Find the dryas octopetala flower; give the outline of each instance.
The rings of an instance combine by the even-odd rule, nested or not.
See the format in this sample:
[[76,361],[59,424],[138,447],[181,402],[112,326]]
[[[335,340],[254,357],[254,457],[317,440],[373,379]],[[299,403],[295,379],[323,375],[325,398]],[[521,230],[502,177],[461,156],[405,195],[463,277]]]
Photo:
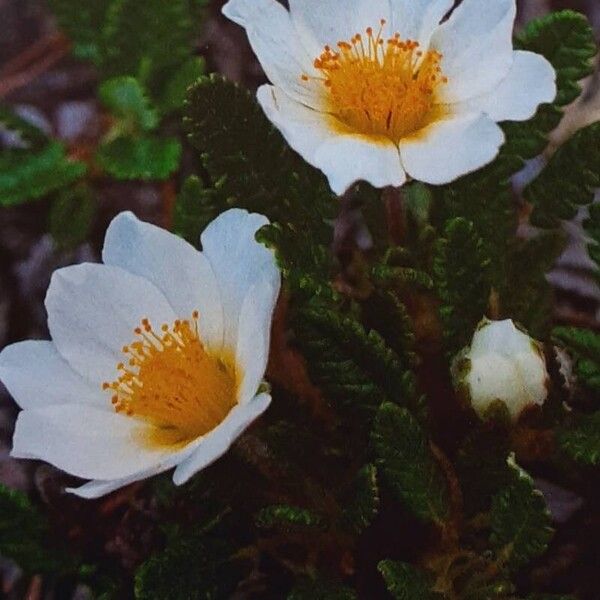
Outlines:
[[505,404],[512,418],[516,420],[524,409],[530,406],[543,404],[547,396],[549,379],[543,349],[539,343],[517,328],[512,320],[494,321],[484,319],[479,325],[475,333],[470,347],[465,349],[455,358],[452,369],[456,388],[465,395],[477,413],[483,418],[493,403],[500,401]]
[[556,95],[555,71],[543,57],[529,52],[513,51],[512,36],[517,0],[466,0],[444,21],[455,0],[289,0],[289,12],[275,0],[230,0],[222,10],[226,16],[246,29],[251,45],[272,84],[260,87],[257,98],[266,114],[301,157],[325,173],[334,192],[341,194],[355,181],[366,180],[376,187],[401,186],[409,177],[432,184],[445,184],[492,161],[505,138],[497,122],[508,120],[528,120],[541,102],[550,102]]
[[265,217],[236,209],[227,211],[210,224],[201,236],[202,252],[167,231],[138,220],[130,212],[117,215],[107,230],[103,253],[104,264],[82,264],[55,271],[45,299],[52,341],[25,341],[5,348],[0,355],[0,377],[21,408],[14,433],[12,456],[44,460],[69,473],[92,481],[70,491],[82,497],[98,497],[127,484],[176,467],[172,479],[178,485],[221,456],[241,432],[270,405],[270,395],[259,391],[268,358],[271,319],[281,280],[272,252],[255,241],[255,232],[268,221]]

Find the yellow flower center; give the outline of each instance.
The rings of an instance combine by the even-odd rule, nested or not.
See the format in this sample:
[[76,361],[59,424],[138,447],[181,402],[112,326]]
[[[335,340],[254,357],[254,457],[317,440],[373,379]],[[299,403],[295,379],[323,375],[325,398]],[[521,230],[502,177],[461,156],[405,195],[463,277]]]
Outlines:
[[157,333],[147,319],[143,319],[140,326],[134,330],[137,339],[122,349],[126,359],[117,365],[118,376],[116,381],[103,383],[103,389],[111,393],[113,406],[116,412],[144,420],[154,427],[144,429],[147,442],[151,445],[166,446],[183,445],[212,430],[222,422],[236,403],[237,377],[234,361],[223,356],[217,357],[208,353],[201,342],[198,331],[198,312],[194,311],[192,320],[176,321],[170,326],[165,323]]
[[[318,80],[326,87],[330,113],[355,132],[366,135],[386,137],[397,143],[402,139],[420,130],[436,118],[437,91],[447,81],[440,66],[442,55],[433,49],[423,53],[418,42],[410,40],[403,41],[398,33],[386,41],[381,36],[386,21],[382,19],[379,33],[375,35],[372,28],[366,29],[366,38],[358,33],[351,40],[338,42],[336,51],[326,45],[323,52],[314,62],[314,67],[323,74]],[[306,82],[312,78],[305,74],[301,78]]]

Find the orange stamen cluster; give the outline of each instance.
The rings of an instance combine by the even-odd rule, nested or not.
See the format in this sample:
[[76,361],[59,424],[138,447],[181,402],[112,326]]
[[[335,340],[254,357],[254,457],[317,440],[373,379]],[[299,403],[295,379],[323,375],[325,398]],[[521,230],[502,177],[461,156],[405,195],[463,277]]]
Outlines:
[[143,319],[140,326],[133,331],[138,339],[122,349],[126,359],[117,365],[118,377],[115,381],[103,383],[102,388],[112,394],[112,403],[116,412],[142,419],[153,425],[153,442],[162,445],[169,445],[185,443],[209,432],[222,422],[236,403],[236,373],[231,364],[207,353],[200,339],[198,331],[198,312],[194,311],[192,320],[175,321],[172,326],[165,324],[156,333],[148,319]]
[[[361,134],[384,136],[397,143],[403,138],[421,129],[433,120],[436,101],[436,93],[441,85],[447,82],[447,78],[443,76],[441,66],[442,55],[433,49],[423,53],[418,42],[410,40],[403,41],[398,33],[385,41],[381,35],[386,21],[382,19],[380,31],[376,35],[371,27],[366,30],[366,38],[358,33],[348,42],[344,41],[338,42],[336,51],[327,45],[323,52],[314,62],[314,66],[323,76],[317,78],[327,89],[331,113],[351,129]],[[306,82],[312,78],[303,74],[302,79]]]

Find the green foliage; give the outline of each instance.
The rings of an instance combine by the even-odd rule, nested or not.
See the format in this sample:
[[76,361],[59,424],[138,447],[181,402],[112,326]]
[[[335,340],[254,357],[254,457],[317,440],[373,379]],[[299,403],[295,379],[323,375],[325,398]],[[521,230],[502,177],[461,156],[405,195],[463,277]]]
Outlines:
[[590,415],[583,415],[578,418],[573,426],[565,428],[558,432],[558,441],[559,445],[564,452],[574,460],[582,464],[587,465],[596,466],[600,465],[600,411]]
[[285,531],[294,531],[300,529],[309,529],[320,528],[322,525],[322,520],[320,516],[313,513],[309,510],[295,506],[285,505],[271,505],[261,509],[256,516],[255,521],[258,527],[265,529],[279,529]]
[[69,37],[73,44],[73,52],[76,57],[83,59],[88,59],[98,63],[101,59],[103,42],[102,32],[108,8],[112,0],[97,0],[87,3],[82,3],[75,0],[49,0],[50,7],[57,19],[59,25]]
[[452,354],[468,343],[477,325],[486,312],[491,285],[489,274],[490,261],[485,252],[485,245],[475,230],[473,224],[462,218],[457,218],[448,222],[445,228],[444,237],[437,241],[434,258],[433,271],[437,294],[441,302],[439,311],[444,330],[447,351]]
[[49,548],[50,533],[45,519],[34,507],[23,493],[8,488],[0,484],[0,554],[16,561],[20,567],[30,574],[57,574],[73,568],[74,564],[54,548]]
[[529,240],[520,242],[512,248],[508,267],[507,284],[501,298],[501,312],[524,326],[533,337],[545,339],[549,332],[553,318],[553,291],[546,279],[546,274],[550,271],[565,248],[565,236],[560,232],[551,231],[543,233]]
[[543,495],[534,488],[533,481],[526,473],[518,470],[511,483],[496,494],[493,499],[490,517],[492,531],[490,541],[497,554],[500,564],[513,571],[517,570],[526,565],[533,559],[544,553],[553,535],[553,531],[550,525],[550,517]]
[[71,249],[85,241],[91,228],[96,209],[95,202],[91,190],[86,186],[82,185],[61,191],[53,203],[51,208],[49,230],[56,244],[63,249]]
[[303,579],[288,595],[286,600],[357,600],[357,595],[355,591],[350,588],[331,582],[320,579],[315,580],[307,579]]
[[189,87],[199,79],[205,73],[205,62],[203,58],[197,57],[192,57],[175,70],[173,74],[167,81],[165,85],[164,90],[159,99],[159,106],[162,112],[166,114],[183,109],[187,92]]
[[8,107],[0,105],[0,129],[9,132],[16,133],[23,144],[29,148],[34,149],[40,149],[47,144],[48,139],[42,131],[24,119],[20,117],[12,110]]
[[351,316],[345,316],[323,304],[312,303],[298,311],[295,321],[296,341],[307,360],[310,376],[324,391],[328,399],[341,408],[373,415],[383,401],[390,401],[409,406],[414,409],[420,408],[413,375],[397,354],[390,349],[376,330],[366,331],[359,321]]
[[121,120],[120,129],[135,132],[139,130],[148,131],[153,130],[158,125],[158,115],[156,109],[152,107],[144,89],[136,78],[129,76],[123,76],[110,79],[101,84],[98,90],[99,98],[115,117]]
[[376,416],[372,436],[372,441],[379,466],[388,486],[395,496],[401,501],[417,516],[424,521],[443,525],[449,515],[449,502],[448,489],[444,476],[429,449],[426,437],[418,422],[407,409],[386,402],[380,408]]
[[593,391],[600,391],[600,335],[590,330],[572,327],[558,327],[553,330],[553,338],[556,343],[566,348],[572,356],[575,362],[575,371],[578,381],[583,385]]
[[121,137],[100,146],[96,156],[97,163],[109,174],[117,179],[124,180],[140,179],[145,180],[165,180],[178,169],[182,148],[180,143],[176,138],[154,137]]
[[84,163],[69,160],[65,155],[64,147],[59,142],[52,142],[38,152],[33,152],[23,149],[13,149],[7,150],[0,154],[0,206],[11,206],[37,199],[66,186],[81,178],[87,172]]
[[163,600],[167,598],[174,600],[215,600],[228,597],[235,589],[240,577],[240,565],[232,559],[232,549],[225,540],[197,533],[174,536],[163,551],[153,556],[140,566],[135,575],[135,597],[139,600]]
[[385,560],[378,563],[378,568],[384,579],[388,590],[395,600],[433,600],[437,598],[441,599],[441,596],[431,591],[432,584],[427,575],[409,564],[390,560]]
[[369,527],[379,510],[380,501],[376,467],[371,464],[366,464],[358,473],[352,487],[352,495],[345,504],[344,521],[348,528],[359,534]]
[[528,187],[525,192],[525,198],[535,206],[531,219],[533,224],[540,227],[556,227],[561,219],[566,220],[573,218],[576,214],[578,206],[590,204],[594,196],[594,188],[600,186],[600,124],[596,123],[579,131],[556,152],[545,169]]

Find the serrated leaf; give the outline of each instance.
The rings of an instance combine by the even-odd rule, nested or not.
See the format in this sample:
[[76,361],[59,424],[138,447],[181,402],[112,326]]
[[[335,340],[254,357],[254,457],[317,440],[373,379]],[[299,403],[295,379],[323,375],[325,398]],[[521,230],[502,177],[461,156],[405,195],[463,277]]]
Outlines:
[[525,190],[525,198],[535,206],[531,219],[532,224],[546,228],[558,226],[560,220],[569,220],[575,216],[579,206],[590,204],[594,198],[595,188],[600,186],[600,123],[596,123],[579,131],[569,140],[559,148],[543,171]]
[[441,599],[441,596],[431,591],[432,582],[427,574],[406,563],[389,560],[385,560],[378,563],[378,569],[385,581],[388,590],[395,600],[430,600]]
[[87,168],[83,163],[69,160],[65,155],[64,148],[59,142],[52,142],[39,152],[20,149],[8,150],[0,153],[0,206],[11,206],[40,198],[77,180],[85,174]]
[[358,596],[354,590],[348,587],[321,579],[315,580],[305,579],[296,585],[296,586],[287,596],[287,600],[357,600]]
[[323,523],[322,518],[309,510],[300,507],[287,505],[273,505],[262,508],[258,513],[255,518],[256,525],[260,528],[269,529],[274,528],[281,529],[285,531],[294,531],[300,529],[311,529],[320,528]]
[[51,208],[49,230],[57,246],[63,249],[71,249],[75,247],[86,239],[92,224],[96,209],[96,205],[91,191],[86,185],[82,185],[62,191],[54,201]]
[[123,76],[110,79],[102,83],[98,89],[98,95],[103,104],[118,118],[124,122],[121,126],[127,132],[134,133],[140,130],[145,131],[153,130],[158,124],[159,120],[157,111],[151,104],[141,83],[132,76]]
[[39,574],[43,573],[54,574],[75,569],[75,562],[49,545],[50,535],[47,523],[23,493],[6,487],[0,483],[0,554],[13,560],[29,574]]
[[584,465],[596,466],[600,465],[600,411],[590,415],[581,415],[572,426],[559,431],[557,436],[558,444],[563,451],[574,460]]
[[173,74],[167,81],[164,88],[164,93],[160,96],[159,106],[161,111],[166,114],[181,110],[184,105],[187,92],[190,86],[194,83],[204,74],[205,68],[205,60],[201,57],[192,57],[177,68]]
[[426,437],[418,422],[407,409],[386,402],[380,407],[376,417],[372,434],[372,441],[378,464],[388,486],[394,495],[399,500],[418,517],[424,521],[434,523],[440,526],[444,524],[449,514],[449,503],[448,488],[444,476],[429,449]]
[[344,503],[345,507],[343,521],[348,528],[359,534],[369,527],[379,510],[380,501],[378,484],[377,479],[377,468],[373,465],[367,464],[359,471],[351,489],[351,493]]
[[232,549],[225,540],[198,534],[176,535],[162,552],[153,556],[140,566],[135,575],[135,596],[137,600],[163,600],[167,598],[171,600],[214,600],[228,597],[235,589],[240,576],[239,565],[232,558]]
[[545,552],[553,534],[550,517],[543,495],[535,489],[531,478],[520,469],[515,469],[515,474],[513,482],[496,494],[493,499],[490,515],[491,532],[490,541],[497,554],[499,561],[513,572],[525,566],[532,560]]
[[594,391],[600,391],[600,335],[591,330],[572,327],[558,327],[553,330],[553,338],[556,343],[565,347],[573,357],[575,361],[575,372],[579,382],[586,387]]
[[190,176],[185,181],[179,194],[174,208],[173,227],[173,232],[182,237],[195,246],[198,246],[201,233],[210,222],[217,209],[215,206],[216,202],[214,190],[206,188],[200,179],[195,176]]
[[151,137],[120,137],[112,141],[104,144],[99,147],[96,157],[99,166],[116,179],[125,180],[141,179],[146,180],[165,180],[178,169],[182,150],[180,142],[173,138]]
[[485,245],[475,230],[473,224],[462,218],[455,218],[446,224],[443,238],[436,243],[433,266],[433,275],[437,294],[441,302],[439,312],[443,327],[448,353],[453,354],[469,342],[477,325],[486,312],[491,286],[489,271],[490,261],[485,251]]

